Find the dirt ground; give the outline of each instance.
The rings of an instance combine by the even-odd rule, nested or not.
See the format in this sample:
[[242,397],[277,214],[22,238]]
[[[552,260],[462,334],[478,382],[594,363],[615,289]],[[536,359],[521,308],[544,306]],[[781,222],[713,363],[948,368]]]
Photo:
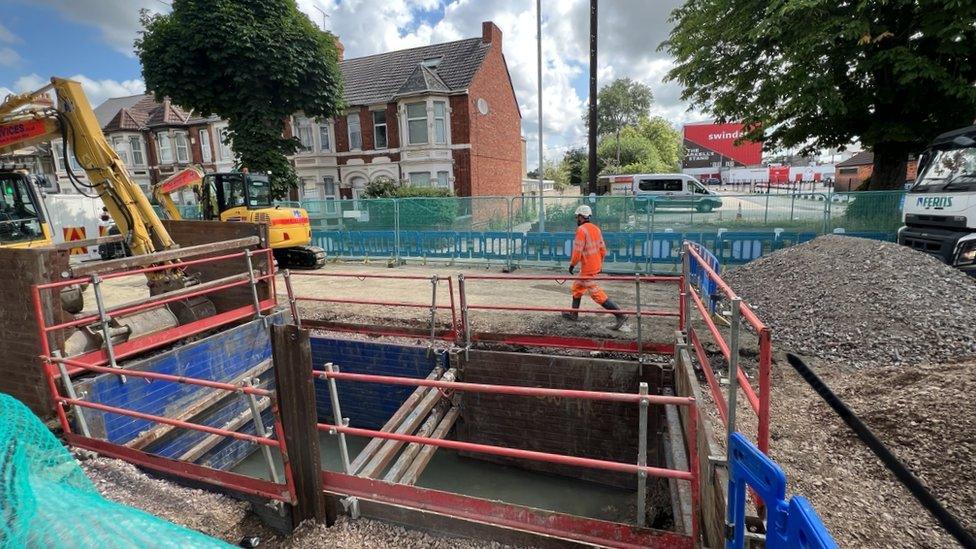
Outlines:
[[[873,548],[902,547],[938,548],[958,547],[952,539],[833,411],[787,363],[783,351],[775,354],[772,372],[770,455],[786,472],[788,493],[808,497],[839,546]],[[861,369],[843,368],[814,359],[806,359],[818,375],[904,464],[919,477],[940,502],[973,532],[976,527],[976,420],[970,410],[976,391],[976,362]],[[756,440],[757,418],[740,391],[737,409],[737,430]],[[704,408],[710,413],[717,441],[723,448],[725,432],[702,377]],[[758,387],[754,349],[747,341],[740,362],[752,381],[753,387]],[[718,360],[718,347],[705,343],[717,371],[726,377],[724,361]]]

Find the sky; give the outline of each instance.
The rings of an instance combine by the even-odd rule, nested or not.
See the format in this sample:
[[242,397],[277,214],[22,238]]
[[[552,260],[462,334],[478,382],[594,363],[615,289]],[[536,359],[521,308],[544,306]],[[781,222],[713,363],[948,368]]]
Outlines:
[[[80,80],[94,106],[111,97],[141,93],[144,89],[139,62],[132,49],[139,30],[139,10],[168,12],[171,0],[0,0],[0,95],[40,88],[50,76],[65,76]],[[348,58],[481,35],[481,21],[492,20],[503,31],[503,49],[520,106],[530,168],[538,164],[538,117],[535,1],[529,0],[297,0],[300,9],[317,24],[340,36]],[[681,86],[663,81],[674,60],[657,48],[670,31],[669,13],[684,0],[613,0],[600,3],[598,78],[601,86],[618,77],[629,77],[649,85],[655,97],[652,114],[663,116],[674,124],[707,119],[680,100]],[[543,0],[543,148],[546,158],[559,159],[567,148],[586,145],[585,127],[582,120],[588,98],[589,0]]]

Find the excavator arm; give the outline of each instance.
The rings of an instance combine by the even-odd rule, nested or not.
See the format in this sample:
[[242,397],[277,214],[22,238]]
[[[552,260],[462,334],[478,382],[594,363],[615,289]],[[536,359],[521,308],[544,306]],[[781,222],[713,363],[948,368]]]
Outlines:
[[154,185],[152,189],[153,196],[166,212],[169,219],[178,220],[182,219],[181,213],[171,198],[171,193],[187,188],[192,188],[199,196],[204,174],[202,169],[195,166],[191,166],[178,172],[166,179]]
[[[130,177],[121,159],[104,137],[93,110],[78,81],[52,77],[50,84],[36,91],[8,97],[0,106],[0,155],[28,145],[61,137],[65,154],[70,145],[78,162],[87,174],[89,183],[81,182],[71,171],[70,164],[65,167],[72,182],[87,194],[96,195],[101,199],[122,234],[127,235],[132,253],[136,255],[171,249],[175,244],[143,192]],[[44,104],[50,90],[56,93],[57,107],[28,107],[32,105]],[[160,276],[174,276],[171,272]]]

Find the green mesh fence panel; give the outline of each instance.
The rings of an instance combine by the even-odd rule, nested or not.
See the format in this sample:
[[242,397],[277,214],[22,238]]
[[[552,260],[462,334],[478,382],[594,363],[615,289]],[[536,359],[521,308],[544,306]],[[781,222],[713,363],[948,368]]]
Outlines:
[[90,548],[125,547],[232,547],[220,541],[176,525],[136,509],[104,499],[67,450],[28,408],[12,397],[0,393],[0,547],[67,547]]

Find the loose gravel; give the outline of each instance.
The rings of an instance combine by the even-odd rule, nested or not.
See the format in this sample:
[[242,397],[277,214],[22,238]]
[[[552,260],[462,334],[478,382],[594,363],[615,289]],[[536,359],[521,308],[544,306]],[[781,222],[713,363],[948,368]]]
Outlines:
[[725,279],[771,327],[777,348],[855,367],[926,363],[976,355],[976,284],[972,278],[926,254],[892,243],[844,236],[828,235],[774,253],[725,273]]
[[374,548],[378,549],[393,548],[471,549],[484,548],[502,549],[509,547],[492,541],[447,537],[364,518],[353,520],[341,516],[332,528],[326,528],[324,524],[311,522],[303,524],[290,536],[281,536],[266,528],[249,510],[249,504],[229,497],[207,491],[189,488],[164,480],[150,477],[131,464],[123,461],[99,456],[90,452],[75,450],[76,457],[101,494],[107,499],[137,508],[163,519],[236,545],[246,538],[258,537],[261,548],[312,548],[327,547],[341,549]]

